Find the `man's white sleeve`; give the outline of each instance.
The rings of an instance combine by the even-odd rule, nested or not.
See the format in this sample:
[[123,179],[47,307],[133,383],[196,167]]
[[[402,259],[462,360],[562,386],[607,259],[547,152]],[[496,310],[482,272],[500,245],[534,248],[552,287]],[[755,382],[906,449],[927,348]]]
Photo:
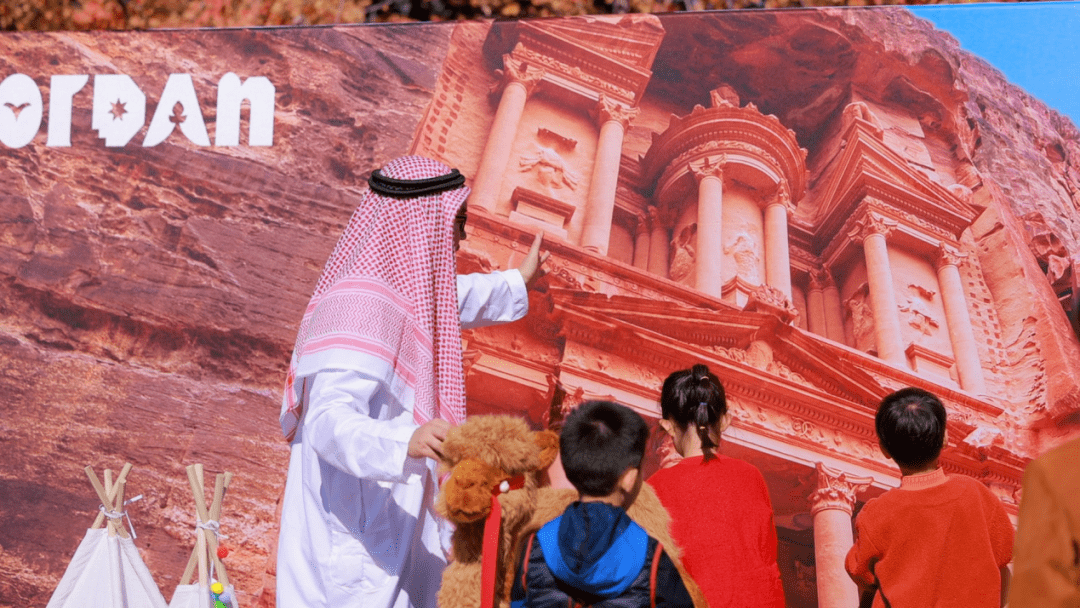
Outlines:
[[418,426],[410,411],[402,411],[395,416],[382,419],[377,414],[396,406],[394,402],[384,403],[387,395],[379,390],[382,384],[355,371],[337,370],[324,370],[310,378],[311,386],[304,415],[302,440],[310,444],[319,457],[334,467],[355,477],[380,481],[403,482],[423,465],[418,459],[408,458],[408,443]]
[[528,296],[525,284],[518,269],[499,271],[488,274],[478,273],[457,276],[457,290],[460,320],[463,329],[470,329],[514,321],[524,317],[528,310]]

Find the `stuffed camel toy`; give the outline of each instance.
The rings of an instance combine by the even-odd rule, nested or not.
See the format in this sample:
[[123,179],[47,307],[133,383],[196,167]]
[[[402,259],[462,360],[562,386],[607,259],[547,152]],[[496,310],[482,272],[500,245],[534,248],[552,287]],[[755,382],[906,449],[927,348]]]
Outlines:
[[[470,417],[461,425],[450,430],[442,446],[444,481],[436,503],[437,512],[457,525],[452,537],[452,560],[444,571],[438,599],[439,608],[504,608],[508,606],[514,571],[522,543],[531,534],[563,512],[578,496],[575,490],[540,487],[545,471],[555,460],[559,450],[558,435],[551,430],[533,432],[523,419],[510,416],[479,415]],[[670,517],[650,486],[645,482],[638,497],[628,510],[628,515],[661,543],[680,573],[696,608],[706,608],[705,598],[681,565],[680,552],[670,535]]]

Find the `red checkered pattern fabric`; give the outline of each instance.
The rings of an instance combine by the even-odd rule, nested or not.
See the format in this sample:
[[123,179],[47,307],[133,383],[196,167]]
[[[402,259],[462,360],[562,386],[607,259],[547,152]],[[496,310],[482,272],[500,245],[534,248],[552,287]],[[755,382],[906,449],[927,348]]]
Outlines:
[[[374,375],[396,389],[394,394],[415,395],[412,411],[418,425],[437,417],[458,425],[465,417],[464,385],[453,244],[454,217],[471,190],[464,186],[446,192],[406,199],[391,198],[369,191],[364,195],[326,265],[301,321],[286,384],[280,419],[283,433],[291,442],[303,413],[303,378],[325,369],[355,369],[359,354],[384,366],[388,376]],[[393,160],[381,170],[384,176],[399,179],[425,179],[447,174],[452,170],[442,163],[419,156],[407,156]]]

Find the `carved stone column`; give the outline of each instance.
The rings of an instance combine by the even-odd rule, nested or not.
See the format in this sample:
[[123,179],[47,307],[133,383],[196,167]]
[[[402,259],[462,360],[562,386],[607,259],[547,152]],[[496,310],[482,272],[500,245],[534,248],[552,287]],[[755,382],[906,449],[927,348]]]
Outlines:
[[778,289],[790,300],[792,295],[791,288],[790,260],[788,236],[788,217],[793,210],[786,182],[781,182],[774,197],[764,209],[764,223],[766,284]]
[[544,74],[543,70],[527,66],[515,60],[508,54],[503,57],[504,69],[495,71],[502,78],[502,95],[472,185],[472,191],[469,201],[471,205],[504,215],[510,212],[509,201],[497,201],[503,177],[508,164],[513,143],[528,97]]
[[872,478],[856,477],[817,462],[817,490],[811,494],[810,499],[813,519],[818,601],[818,608],[857,608],[859,601],[857,587],[845,571],[844,562],[848,551],[854,543],[851,518],[858,493],[868,487]]
[[845,335],[842,304],[838,287],[832,274],[827,268],[821,268],[823,279],[823,289],[826,331],[825,335],[830,339],[840,343],[845,343]]
[[949,335],[957,367],[961,387],[967,392],[978,395],[985,394],[986,390],[982,367],[979,358],[961,278],[958,267],[964,256],[957,251],[943,244],[939,248],[937,257],[935,261]]
[[668,213],[662,211],[655,207],[650,206],[646,209],[651,229],[650,238],[648,272],[667,278],[669,271],[669,259],[668,255],[670,246],[669,223]]
[[858,223],[856,229],[849,236],[862,242],[867,269],[870,303],[874,319],[876,344],[879,358],[899,367],[907,367],[907,361],[902,344],[901,330],[891,268],[888,255],[887,237],[896,226],[895,222],[869,211]]
[[608,249],[624,135],[629,123],[638,113],[637,108],[628,108],[601,95],[596,108],[596,116],[599,127],[599,137],[586,206],[581,244],[584,249],[605,255]]
[[810,272],[809,277],[807,297],[807,328],[811,333],[828,337],[825,309],[825,300],[824,296],[825,280],[824,272],[821,268]]
[[648,269],[651,236],[648,218],[644,215],[640,214],[635,217],[636,222],[634,228],[634,243],[633,266],[642,269]]
[[698,184],[696,269],[695,284],[697,289],[709,295],[720,298],[722,294],[723,229],[722,214],[723,180],[723,169],[726,159],[724,155],[703,158],[689,164],[689,169]]

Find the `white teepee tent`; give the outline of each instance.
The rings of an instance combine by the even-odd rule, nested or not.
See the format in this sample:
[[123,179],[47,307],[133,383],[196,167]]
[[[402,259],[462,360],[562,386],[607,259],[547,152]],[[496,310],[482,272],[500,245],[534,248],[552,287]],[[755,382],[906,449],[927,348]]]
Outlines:
[[92,526],[85,535],[46,608],[167,608],[164,599],[121,520],[125,517],[124,487],[131,465],[126,463],[114,484],[111,470],[105,469],[103,486],[91,467],[87,466],[85,470],[101,502],[101,511]]
[[[235,591],[229,580],[225,567],[218,555],[218,531],[222,500],[233,475],[230,471],[216,475],[213,500],[208,510],[205,499],[203,468],[201,464],[187,466],[188,477],[196,506],[197,518],[194,548],[182,578],[174,593],[168,608],[221,608],[214,603],[215,596],[225,608],[238,608]],[[220,582],[225,591],[219,595],[211,595],[212,578]],[[197,567],[198,571],[198,582],[190,583]]]

